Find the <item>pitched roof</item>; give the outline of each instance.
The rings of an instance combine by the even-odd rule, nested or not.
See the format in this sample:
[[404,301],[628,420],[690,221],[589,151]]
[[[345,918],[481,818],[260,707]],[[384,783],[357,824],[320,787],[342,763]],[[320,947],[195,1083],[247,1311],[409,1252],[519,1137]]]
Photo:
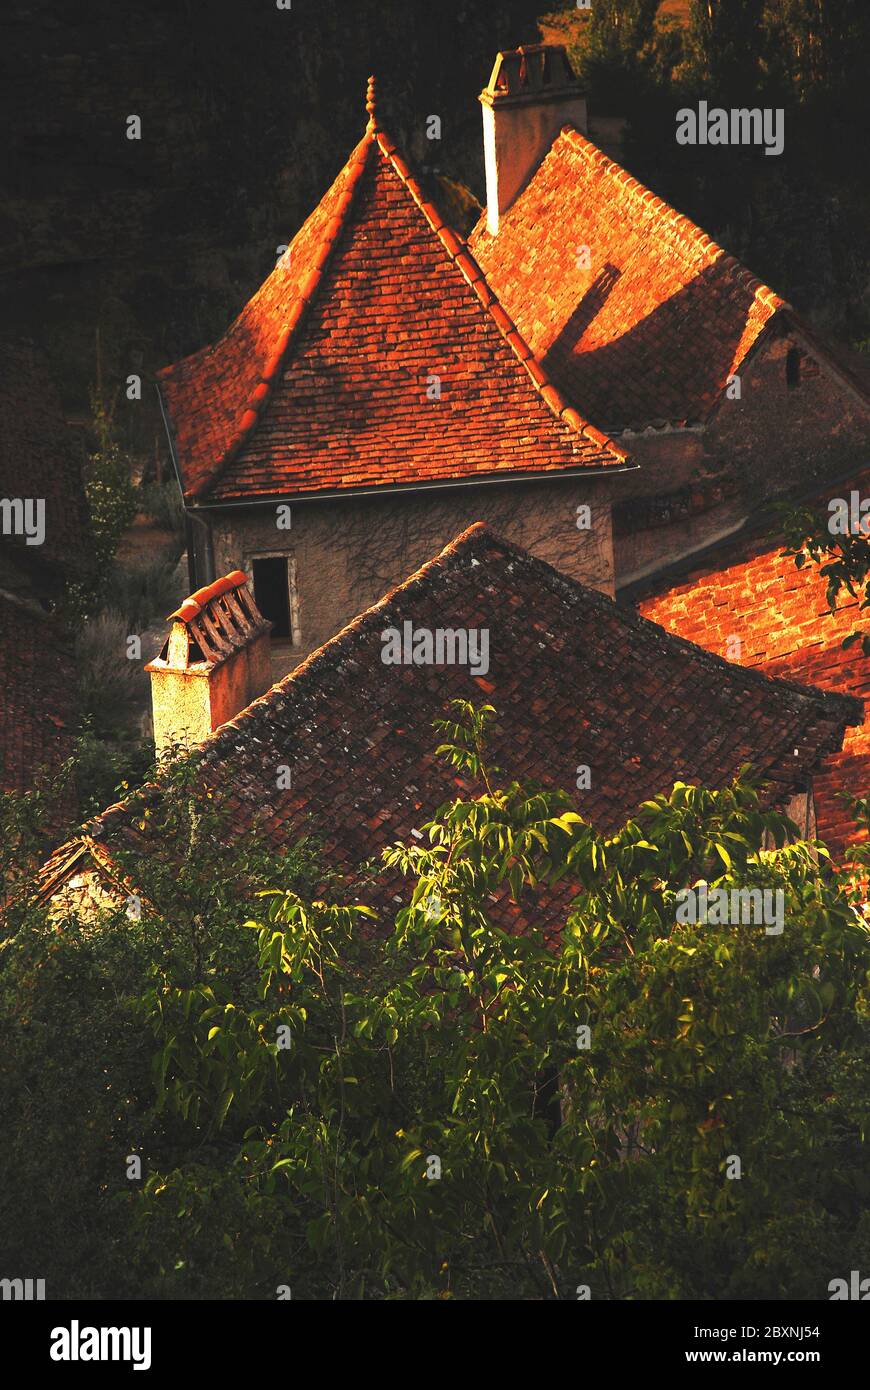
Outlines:
[[[809,682],[821,689],[847,693],[865,704],[870,696],[870,659],[862,655],[859,644],[843,649],[842,640],[862,624],[856,600],[843,601],[832,616],[825,598],[826,582],[814,564],[797,569],[792,558],[783,555],[781,538],[754,527],[631,589],[644,616],[724,657],[728,654],[743,668],[754,668],[774,676]],[[842,749],[832,750],[814,779],[818,833],[838,860],[845,857],[848,846],[865,838],[857,832],[840,795],[865,796],[870,786],[870,724],[862,723],[847,730]],[[734,657],[734,637],[740,640],[740,656]]]
[[[242,834],[259,821],[276,845],[288,845],[309,828],[324,839],[326,863],[352,876],[358,865],[397,839],[405,840],[465,783],[433,753],[437,740],[432,724],[453,697],[490,701],[499,713],[491,758],[507,775],[569,790],[582,812],[604,831],[616,829],[644,798],[669,789],[676,778],[719,786],[750,761],[769,782],[768,803],[782,800],[799,787],[824,755],[840,746],[845,726],[861,717],[859,702],[744,671],[674,636],[497,537],[478,522],[188,755],[199,760],[201,779],[231,811],[231,825]],[[488,629],[490,669],[476,677],[461,665],[384,665],[382,633],[409,623],[415,629]],[[149,852],[141,806],[161,794],[159,780],[136,796],[102,813],[84,832],[104,855]],[[553,927],[564,921],[565,892],[528,910],[503,909],[519,925]],[[53,891],[80,850],[74,843],[63,847],[46,868],[47,891]],[[277,789],[275,769],[282,764],[293,768],[292,788]],[[390,909],[398,886],[392,881],[371,901]],[[591,790],[577,793],[577,769],[585,763],[591,770]]]
[[32,787],[35,774],[40,770],[54,771],[72,752],[75,727],[75,675],[73,657],[55,620],[34,605],[0,592],[0,786],[3,791],[25,792]]
[[498,302],[463,242],[443,221],[391,141],[372,119],[362,141],[270,275],[220,341],[158,373],[186,497],[214,501],[474,480],[478,477],[626,465],[627,454],[579,416],[553,385]]
[[776,316],[790,307],[694,224],[637,181],[574,128],[565,126],[528,184],[500,219],[498,235],[490,236],[483,217],[468,241],[485,273],[531,347],[562,390],[571,395],[600,427],[616,432],[656,424],[683,425],[704,422],[723,394],[729,373],[735,372]]
[[0,544],[14,552],[16,563],[31,567],[52,565],[71,577],[78,577],[87,566],[90,551],[88,510],[80,466],[45,359],[31,343],[0,341],[0,498],[37,498],[45,500],[45,540],[41,546],[28,546],[22,538],[3,537]]

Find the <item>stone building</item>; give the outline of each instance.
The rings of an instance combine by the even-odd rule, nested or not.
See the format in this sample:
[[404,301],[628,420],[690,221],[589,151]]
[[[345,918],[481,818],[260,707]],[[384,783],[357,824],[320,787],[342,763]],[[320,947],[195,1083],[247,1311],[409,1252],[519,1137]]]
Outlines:
[[[489,750],[506,783],[514,778],[568,791],[578,810],[605,834],[618,828],[644,799],[671,790],[675,778],[723,787],[749,762],[764,780],[761,804],[783,806],[812,833],[813,777],[841,747],[846,728],[862,718],[861,701],[743,669],[671,634],[477,525],[466,531],[267,690],[268,676],[249,652],[261,642],[262,627],[238,576],[229,576],[178,609],[167,645],[203,641],[221,644],[222,664],[206,650],[151,666],[163,740],[182,743],[193,731],[197,746],[189,755],[196,785],[225,811],[227,837],[247,837],[257,827],[279,851],[311,833],[322,842],[324,863],[347,876],[346,892],[390,916],[408,889],[398,878],[358,879],[360,866],[396,840],[411,843],[438,806],[454,796],[480,791],[434,752],[439,738],[432,721],[444,717],[452,699],[492,702],[498,714]],[[158,778],[83,827],[46,865],[40,889],[57,910],[120,900],[136,891],[136,865],[149,856],[184,855],[187,846],[160,834],[165,783]],[[556,888],[514,904],[505,892],[493,912],[506,925],[558,934],[577,885],[564,880]],[[385,638],[394,633],[436,634],[441,629],[454,639],[430,660],[385,660]],[[190,681],[213,688],[225,722],[191,731]],[[461,636],[487,633],[485,660],[463,659]]]
[[578,579],[612,593],[611,480],[633,467],[625,451],[588,423],[572,401],[553,386],[458,236],[447,226],[378,122],[370,90],[368,128],[341,173],[263,285],[218,343],[161,372],[159,386],[188,517],[193,583],[208,584],[215,575],[240,566],[249,574],[260,610],[273,622],[277,674],[289,668],[469,523],[480,519]]
[[586,105],[563,48],[543,45],[500,54],[482,97],[488,208],[466,245],[443,221],[377,119],[372,89],[367,133],[274,270],[220,341],[160,373],[159,387],[188,518],[192,584],[203,585],[238,565],[250,575],[260,608],[272,621],[276,675],[289,668],[457,530],[479,518],[572,576],[608,592],[737,528],[761,498],[857,467],[869,436],[870,397],[851,367],[801,323],[788,305],[689,221],[642,186],[586,138]]
[[500,55],[482,98],[486,130],[505,134],[493,158],[488,144],[487,210],[469,239],[469,247],[543,368],[594,424],[626,448],[641,468],[622,482],[613,508],[614,560],[618,587],[739,527],[752,510],[775,494],[789,494],[864,465],[870,433],[870,392],[862,364],[821,341],[788,304],[691,222],[631,176],[586,137],[583,105],[571,97],[572,77],[556,50],[540,47]]

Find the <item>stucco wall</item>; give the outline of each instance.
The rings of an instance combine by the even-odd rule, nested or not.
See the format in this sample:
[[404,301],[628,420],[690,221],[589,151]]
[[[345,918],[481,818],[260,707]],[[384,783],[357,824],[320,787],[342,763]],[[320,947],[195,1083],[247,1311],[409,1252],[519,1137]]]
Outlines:
[[[420,492],[380,497],[293,505],[291,531],[277,529],[275,508],[212,513],[215,570],[219,575],[239,566],[249,571],[256,556],[286,552],[295,556],[300,610],[301,646],[282,649],[281,664],[287,670],[437,553],[470,524],[483,520],[499,535],[525,548],[570,576],[608,593],[613,593],[613,561],[609,497],[613,484],[605,480],[578,480],[495,485],[445,492]],[[577,507],[591,507],[591,528],[577,529]]]
[[214,727],[211,716],[209,682],[206,675],[170,669],[150,671],[154,741],[159,754],[179,743],[196,743],[206,737]]

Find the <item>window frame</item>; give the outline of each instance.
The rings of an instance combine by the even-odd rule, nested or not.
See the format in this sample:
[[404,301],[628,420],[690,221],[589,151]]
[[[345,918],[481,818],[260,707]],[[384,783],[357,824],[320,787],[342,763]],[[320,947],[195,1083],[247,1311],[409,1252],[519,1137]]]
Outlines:
[[[287,596],[290,636],[289,640],[292,648],[298,648],[302,645],[298,575],[296,555],[293,551],[280,550],[258,551],[248,554],[245,560],[245,571],[248,575],[251,591],[256,603],[256,591],[254,575],[254,563],[260,560],[279,559],[285,562],[285,569],[287,580]],[[284,637],[271,640],[286,641]]]

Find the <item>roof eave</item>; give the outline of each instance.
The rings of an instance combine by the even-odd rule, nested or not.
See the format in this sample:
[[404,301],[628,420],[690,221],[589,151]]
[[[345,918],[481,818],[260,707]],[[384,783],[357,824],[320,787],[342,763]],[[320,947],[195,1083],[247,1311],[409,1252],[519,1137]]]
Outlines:
[[207,495],[185,497],[188,511],[235,510],[244,507],[264,507],[291,502],[299,506],[307,502],[326,501],[407,493],[442,491],[515,483],[606,478],[614,475],[637,471],[642,466],[633,460],[605,465],[523,472],[504,471],[481,476],[477,474],[464,478],[451,478],[425,481],[332,489],[275,492],[248,499],[234,498],[214,499]]

